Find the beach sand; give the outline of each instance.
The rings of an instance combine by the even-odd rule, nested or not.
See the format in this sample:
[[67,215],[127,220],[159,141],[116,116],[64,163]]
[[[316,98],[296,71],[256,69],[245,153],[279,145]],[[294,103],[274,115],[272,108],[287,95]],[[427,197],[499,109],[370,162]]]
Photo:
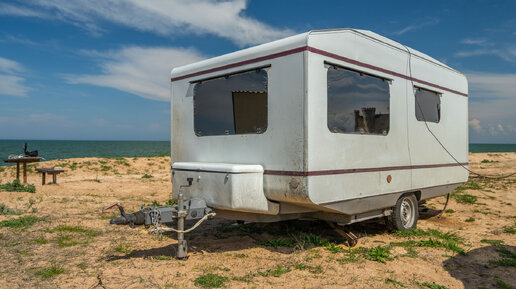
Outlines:
[[[473,179],[450,200],[446,213],[440,219],[434,215],[443,207],[446,197],[441,197],[428,201],[422,209],[418,227],[422,236],[404,237],[388,231],[382,220],[351,226],[352,231],[360,237],[358,246],[367,249],[354,249],[351,254],[341,245],[316,244],[322,239],[339,241],[339,237],[323,222],[294,221],[271,224],[239,224],[221,219],[211,220],[187,236],[190,252],[188,261],[174,260],[176,242],[174,234],[165,234],[161,242],[144,227],[133,228],[109,225],[109,218],[119,214],[116,210],[106,215],[101,212],[103,208],[115,202],[121,202],[129,213],[138,210],[141,204],[164,203],[171,197],[170,159],[166,157],[108,159],[88,158],[49,161],[29,166],[28,182],[36,185],[36,193],[16,192],[0,192],[0,202],[20,215],[0,215],[0,221],[33,216],[39,218],[33,225],[20,228],[0,227],[0,288],[92,288],[101,281],[105,288],[192,288],[209,284],[200,276],[219,277],[225,288],[402,288],[432,288],[433,283],[450,288],[497,288],[501,283],[516,286],[516,269],[513,258],[516,253],[516,177],[501,180]],[[470,168],[483,174],[504,174],[516,171],[516,153],[470,153]],[[41,185],[41,176],[34,171],[34,167],[49,167],[60,166],[67,171],[59,175],[57,185]],[[0,183],[14,180],[15,167],[0,167]],[[439,234],[429,229],[452,233],[461,238],[455,243],[453,236]],[[264,246],[268,240],[268,245],[286,242],[293,247],[278,247]],[[465,255],[458,254],[461,248],[465,250]],[[385,249],[368,250],[378,246]],[[513,262],[501,262],[504,258]]]

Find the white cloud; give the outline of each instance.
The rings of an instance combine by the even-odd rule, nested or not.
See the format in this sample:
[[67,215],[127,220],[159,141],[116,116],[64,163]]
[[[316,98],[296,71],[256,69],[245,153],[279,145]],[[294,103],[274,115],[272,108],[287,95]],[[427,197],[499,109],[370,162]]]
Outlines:
[[127,92],[149,99],[162,100],[170,100],[170,72],[172,68],[201,60],[206,58],[193,49],[154,47],[143,47],[133,46],[123,48],[117,51],[113,51],[105,53],[94,51],[84,52],[89,56],[94,57],[101,61],[102,74],[96,75],[66,75],[65,77],[69,83],[76,84],[89,84],[99,86],[108,87]]
[[[126,26],[137,30],[151,32],[165,36],[173,36],[179,34],[212,34],[229,39],[239,45],[258,44],[278,39],[295,33],[288,29],[277,29],[245,15],[247,0],[228,0],[224,1],[210,0],[191,1],[187,0],[156,0],[152,1],[130,0],[91,0],[87,1],[79,0],[36,0],[32,5],[37,5],[47,14],[53,14],[57,20],[71,23],[95,34],[103,33],[100,23],[107,21]],[[10,10],[3,13],[9,15],[21,16],[13,5]],[[28,11],[25,16],[30,16]],[[41,17],[39,14],[33,17]]]
[[478,139],[472,141],[492,142],[497,140],[489,138],[491,136],[500,137],[499,142],[516,142],[516,132],[513,128],[516,123],[516,74],[504,74],[475,72],[467,73],[469,87],[469,113],[470,119],[469,124]]
[[482,46],[487,45],[489,44],[486,39],[480,38],[467,38],[460,41],[462,44],[473,45],[480,45]]
[[0,57],[0,75],[0,95],[26,96],[30,88],[24,85],[25,78],[20,75],[25,72],[25,68],[22,65],[15,61]]
[[482,48],[470,50],[464,50],[456,52],[455,55],[457,57],[471,57],[485,55],[491,55],[499,57],[504,60],[510,62],[516,62],[516,46],[507,46],[496,48]]
[[35,10],[30,8],[18,6],[10,5],[11,4],[0,3],[0,15],[8,15],[13,16],[28,17],[49,18],[49,15],[46,14]]
[[22,65],[15,61],[10,60],[5,58],[0,57],[0,72],[11,74],[16,73],[20,73],[24,71],[25,70]]
[[500,123],[499,125],[498,123],[497,128],[500,132],[504,132],[505,131],[502,125]]
[[441,19],[435,18],[428,21],[418,24],[416,24],[410,25],[398,31],[393,32],[392,34],[395,35],[402,35],[410,31],[416,30],[429,26],[435,25],[439,23]]
[[470,120],[469,122],[469,126],[471,126],[475,131],[480,132],[482,131],[482,127],[480,126],[480,122],[479,120],[475,118],[475,119]]

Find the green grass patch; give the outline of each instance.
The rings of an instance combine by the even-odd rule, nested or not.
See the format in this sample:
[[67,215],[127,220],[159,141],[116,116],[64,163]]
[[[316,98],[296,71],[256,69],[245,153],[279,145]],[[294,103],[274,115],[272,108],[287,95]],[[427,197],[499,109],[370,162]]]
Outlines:
[[491,261],[490,263],[506,267],[516,267],[516,254],[512,252],[505,247],[500,247],[496,250],[498,253],[501,258],[501,259],[495,261]]
[[344,248],[341,247],[336,245],[333,243],[329,243],[325,246],[326,250],[330,251],[330,252],[335,254],[336,253],[340,253],[344,251]]
[[24,192],[35,193],[36,189],[34,185],[22,185],[19,179],[16,179],[11,183],[8,182],[4,184],[0,184],[0,191],[15,192]]
[[141,177],[144,179],[154,178],[153,177],[153,176],[149,174],[145,174]]
[[364,257],[369,260],[378,262],[382,263],[386,263],[386,261],[391,260],[390,256],[390,252],[389,248],[385,247],[377,246],[378,247],[370,248],[369,250],[365,256]]
[[23,213],[23,211],[16,209],[9,208],[8,206],[3,203],[0,203],[0,215],[19,215]]
[[467,204],[473,204],[477,202],[477,197],[473,195],[467,194],[452,194],[452,197],[458,202],[456,203]]
[[476,220],[472,217],[469,217],[469,218],[464,221],[466,222],[473,222]]
[[170,199],[166,201],[165,204],[167,206],[172,206],[177,205],[177,201],[172,199]]
[[497,163],[500,161],[496,161],[485,159],[480,162],[482,163]]
[[258,275],[265,277],[273,276],[274,277],[279,277],[282,275],[291,271],[290,268],[282,266],[283,265],[277,265],[275,269],[269,269],[265,271],[261,272],[263,271],[258,270]]
[[14,219],[0,221],[0,227],[20,228],[25,227],[25,228],[29,227],[38,222],[43,221],[44,221],[44,218],[39,218],[35,216],[23,216],[25,217],[21,217]]
[[84,235],[88,237],[94,237],[99,236],[100,232],[90,229],[83,228],[78,226],[62,225],[52,229],[47,230],[45,231],[49,233],[60,232],[66,232],[79,233]]
[[215,274],[210,273],[208,274],[202,275],[195,279],[194,284],[199,287],[206,288],[218,288],[223,287],[228,280],[229,280],[228,277],[222,276]]
[[119,253],[128,254],[132,252],[132,249],[127,245],[121,242],[114,247],[114,250]]
[[163,255],[156,255],[158,256],[153,256],[152,259],[159,260],[172,260],[173,258],[174,257]]
[[393,284],[397,286],[404,287],[405,287],[405,284],[394,279],[388,278],[386,278],[385,281],[385,283],[389,284]]
[[432,289],[449,289],[446,286],[437,284],[438,283],[432,282],[433,283],[426,282],[422,282],[424,283],[417,283],[422,287],[426,287]]
[[295,247],[297,243],[295,240],[291,239],[285,239],[281,237],[273,239],[271,239],[260,243],[260,245],[267,247],[275,247],[273,248],[282,247],[286,247],[293,248]]
[[111,166],[101,165],[101,171],[108,171],[112,169],[112,167]]
[[501,280],[497,280],[499,279],[495,280],[495,284],[500,288],[505,289],[513,289],[516,288],[508,284]]
[[62,268],[54,266],[50,267],[41,269],[35,272],[35,275],[42,278],[47,279],[63,273],[66,271]]
[[497,246],[498,246],[504,243],[504,241],[500,240],[483,239],[479,242],[492,245]]
[[423,229],[413,229],[415,230],[403,231],[397,231],[396,235],[409,238],[415,238],[430,237],[429,239],[410,242],[394,243],[396,242],[391,243],[391,246],[401,246],[408,247],[413,246],[422,247],[443,248],[455,252],[459,254],[465,254],[464,249],[460,247],[463,241],[462,239],[454,233],[450,232],[443,232],[439,230],[435,229],[421,230]]
[[55,240],[59,247],[69,247],[81,244],[81,242],[75,239],[74,236],[70,235],[62,235],[58,237]]
[[516,225],[511,226],[510,227],[508,226],[504,227],[504,230],[502,230],[506,233],[511,234],[516,234]]
[[43,236],[40,236],[40,237],[33,240],[33,243],[38,244],[46,244],[48,243],[48,239],[47,241]]

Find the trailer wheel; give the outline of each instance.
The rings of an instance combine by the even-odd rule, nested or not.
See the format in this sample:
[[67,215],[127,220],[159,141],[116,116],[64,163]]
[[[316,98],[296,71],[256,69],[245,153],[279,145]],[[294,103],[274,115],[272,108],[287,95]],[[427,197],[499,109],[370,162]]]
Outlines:
[[416,198],[414,194],[411,193],[402,195],[398,200],[396,204],[393,208],[393,213],[389,216],[390,224],[393,229],[401,231],[407,231],[416,228],[419,215],[418,210],[418,203]]

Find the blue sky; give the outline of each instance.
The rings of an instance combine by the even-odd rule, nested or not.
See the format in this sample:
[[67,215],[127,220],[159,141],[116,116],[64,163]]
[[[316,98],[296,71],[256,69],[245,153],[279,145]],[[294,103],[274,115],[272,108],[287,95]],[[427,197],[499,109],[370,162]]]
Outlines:
[[470,84],[470,143],[516,143],[516,1],[286,1],[230,0],[224,1],[202,0],[197,1],[177,0],[144,1],[138,0],[34,0],[30,1],[0,1],[0,139],[144,140],[168,140],[170,135],[169,74],[171,68],[314,29],[350,27],[371,30],[429,55],[466,74]]

